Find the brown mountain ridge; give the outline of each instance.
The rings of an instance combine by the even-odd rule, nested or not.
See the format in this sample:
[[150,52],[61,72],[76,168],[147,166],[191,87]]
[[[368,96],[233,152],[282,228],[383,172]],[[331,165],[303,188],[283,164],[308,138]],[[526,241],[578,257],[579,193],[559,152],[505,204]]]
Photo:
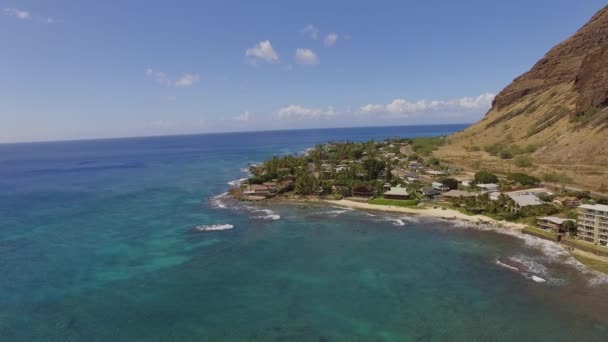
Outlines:
[[[541,176],[559,173],[566,182],[579,185],[591,190],[605,191],[608,186],[607,172],[608,168],[608,5],[592,17],[590,21],[569,38],[553,48],[527,72],[518,77],[495,97],[491,108],[482,120],[463,131],[455,134],[448,139],[448,144],[437,151],[439,157],[451,163],[474,168],[484,168],[505,173],[518,169]],[[483,150],[494,152],[500,150],[515,151],[494,156]],[[534,152],[519,156],[525,148]]]

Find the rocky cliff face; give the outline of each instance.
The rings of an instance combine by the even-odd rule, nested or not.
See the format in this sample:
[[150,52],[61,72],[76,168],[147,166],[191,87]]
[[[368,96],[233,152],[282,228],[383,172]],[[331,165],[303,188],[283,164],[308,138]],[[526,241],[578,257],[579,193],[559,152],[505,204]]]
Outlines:
[[[535,173],[555,171],[569,173],[575,182],[588,188],[608,188],[608,5],[594,15],[588,23],[572,36],[552,49],[527,72],[517,78],[496,96],[491,109],[480,122],[450,137],[450,143],[438,152],[439,156],[456,164],[487,162],[499,169],[512,170],[513,162],[498,159],[483,152],[484,147],[494,144],[506,146],[522,146],[533,145],[538,148],[531,156],[534,160],[534,166],[521,171]],[[473,150],[482,150],[472,155]]]

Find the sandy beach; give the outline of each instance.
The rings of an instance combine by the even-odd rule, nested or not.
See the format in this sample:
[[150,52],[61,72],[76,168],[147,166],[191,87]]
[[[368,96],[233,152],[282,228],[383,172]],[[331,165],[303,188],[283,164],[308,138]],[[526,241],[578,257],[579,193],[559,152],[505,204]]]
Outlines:
[[474,223],[482,223],[499,225],[499,226],[511,229],[520,230],[524,229],[526,226],[522,224],[504,221],[499,221],[484,215],[468,215],[452,209],[436,208],[432,208],[402,207],[386,205],[379,205],[342,199],[343,200],[321,200],[324,202],[334,205],[356,209],[381,211],[390,212],[403,213],[435,218],[459,220]]

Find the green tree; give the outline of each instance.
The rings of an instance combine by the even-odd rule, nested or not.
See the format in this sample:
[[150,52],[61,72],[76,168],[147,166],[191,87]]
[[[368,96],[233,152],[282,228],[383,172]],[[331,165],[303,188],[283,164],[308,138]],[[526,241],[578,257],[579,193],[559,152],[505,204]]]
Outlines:
[[494,174],[484,170],[477,172],[474,177],[475,182],[479,184],[496,183],[498,182],[498,177]]

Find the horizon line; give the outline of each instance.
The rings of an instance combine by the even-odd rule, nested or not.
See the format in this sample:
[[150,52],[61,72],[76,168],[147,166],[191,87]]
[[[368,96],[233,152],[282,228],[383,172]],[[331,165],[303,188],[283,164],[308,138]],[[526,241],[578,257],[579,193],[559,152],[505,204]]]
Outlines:
[[46,143],[80,142],[93,141],[118,140],[136,139],[189,136],[210,135],[238,134],[249,133],[282,132],[295,131],[318,130],[350,129],[361,128],[380,128],[403,127],[441,126],[451,126],[456,125],[469,126],[475,123],[472,122],[470,123],[456,123],[434,124],[422,124],[400,125],[357,126],[339,127],[307,128],[278,129],[262,130],[225,131],[217,132],[184,133],[170,134],[143,135],[139,136],[98,137],[86,138],[62,139],[37,140],[8,142],[0,142],[0,145],[37,144]]

